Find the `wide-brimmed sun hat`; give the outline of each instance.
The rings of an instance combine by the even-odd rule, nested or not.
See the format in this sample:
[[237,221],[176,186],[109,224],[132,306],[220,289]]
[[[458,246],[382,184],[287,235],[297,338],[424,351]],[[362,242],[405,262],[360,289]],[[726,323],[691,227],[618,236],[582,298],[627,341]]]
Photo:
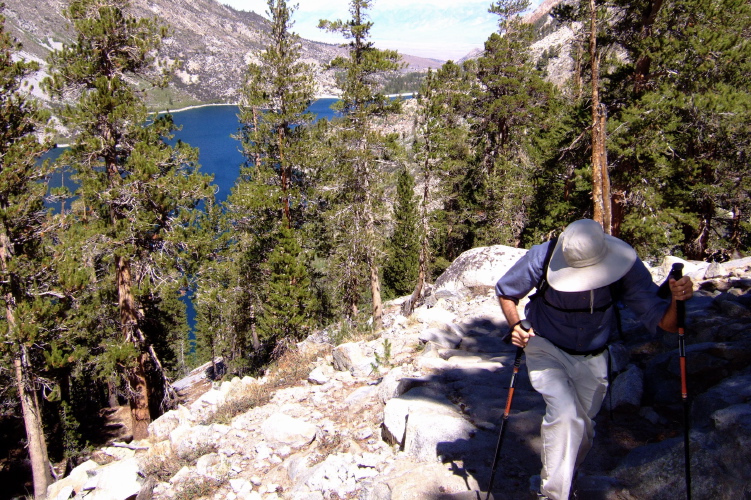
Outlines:
[[564,292],[577,292],[591,290],[606,286],[616,281],[625,275],[633,265],[637,257],[635,250],[629,245],[618,238],[605,234],[600,223],[590,219],[583,219],[570,223],[559,237],[547,271],[547,280],[550,286],[556,290]]

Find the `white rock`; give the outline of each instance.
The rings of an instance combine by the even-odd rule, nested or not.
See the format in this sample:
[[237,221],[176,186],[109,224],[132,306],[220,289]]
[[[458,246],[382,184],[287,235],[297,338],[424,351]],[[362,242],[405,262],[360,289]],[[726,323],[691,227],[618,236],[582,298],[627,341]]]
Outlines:
[[359,343],[344,343],[336,347],[333,352],[333,365],[336,370],[341,371],[347,371],[356,377],[366,377],[370,375],[376,362],[374,356],[366,356],[363,351],[363,346]]
[[452,408],[442,405],[438,407],[434,405],[419,405],[410,409],[404,442],[404,453],[420,462],[432,462],[438,460],[441,455],[451,455],[451,443],[468,440],[477,429],[459,413]]
[[139,472],[139,465],[135,458],[131,458],[118,461],[100,467],[96,476],[96,485],[92,492],[86,496],[87,499],[96,500],[125,500],[129,498],[134,497],[140,492],[141,486]]
[[378,390],[377,386],[368,385],[361,387],[356,389],[346,397],[345,401],[345,405],[350,406],[354,406],[365,402],[374,400]]
[[372,468],[357,468],[354,473],[354,478],[359,481],[366,478],[378,476],[379,472]]
[[99,467],[97,463],[91,460],[87,460],[87,461],[74,468],[68,476],[48,486],[47,493],[47,498],[56,498],[64,488],[72,487],[74,491],[81,491],[84,485],[87,481],[89,477],[88,471]]
[[196,462],[195,468],[198,473],[202,475],[217,480],[225,479],[229,474],[231,468],[228,460],[222,455],[215,453],[210,453],[199,458]]
[[267,442],[279,445],[287,445],[293,448],[297,448],[309,444],[315,438],[316,432],[316,426],[299,419],[294,418],[282,413],[278,413],[273,415],[264,421],[261,426],[261,431]]
[[455,348],[461,343],[461,335],[452,330],[435,328],[431,328],[424,330],[420,333],[419,338],[422,342],[433,342],[445,348]]
[[418,460],[425,461],[433,460],[437,457],[436,444],[441,442],[467,438],[474,428],[470,423],[463,419],[452,403],[447,399],[445,395],[427,387],[415,387],[401,396],[388,401],[384,409],[384,430],[396,443],[403,444],[405,451]]
[[271,456],[272,452],[271,448],[264,442],[260,442],[255,446],[256,454],[256,459],[261,460],[266,460]]
[[500,245],[474,248],[464,252],[453,262],[436,281],[434,289],[436,294],[442,290],[463,293],[471,288],[480,287],[493,287],[499,278],[520,258],[526,254],[527,250]]
[[327,492],[336,492],[341,498],[356,490],[354,471],[357,467],[351,454],[344,454],[329,455],[323,462],[312,467],[305,483],[308,488],[312,491]]
[[212,430],[210,426],[199,425],[191,427],[179,427],[170,433],[170,440],[172,448],[177,456],[181,458],[186,458],[198,453],[204,452],[204,450],[210,450],[215,446],[215,442]]
[[238,494],[249,493],[252,491],[252,484],[245,479],[239,478],[237,479],[230,479],[229,483],[234,493]]
[[315,367],[308,376],[308,380],[311,384],[322,385],[328,382],[330,378],[324,371],[322,367]]
[[68,485],[62,487],[59,491],[55,497],[47,497],[48,499],[53,500],[67,500],[73,496],[75,492],[72,486]]
[[187,466],[183,466],[169,481],[170,484],[175,485],[179,484],[188,480],[195,475],[195,469],[191,467]]
[[127,448],[110,446],[110,447],[101,448],[100,452],[104,453],[116,460],[123,460],[129,458],[135,457],[135,450]]

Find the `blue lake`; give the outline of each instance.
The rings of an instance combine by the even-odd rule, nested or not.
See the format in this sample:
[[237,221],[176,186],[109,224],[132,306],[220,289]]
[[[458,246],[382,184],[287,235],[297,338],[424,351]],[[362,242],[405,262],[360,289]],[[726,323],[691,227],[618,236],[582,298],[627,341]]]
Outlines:
[[[217,201],[224,201],[238,177],[240,168],[244,161],[240,141],[231,137],[239,132],[239,122],[237,116],[239,110],[237,106],[206,106],[173,113],[173,121],[182,129],[175,132],[175,138],[199,149],[199,161],[202,173],[214,174],[214,183],[218,186]],[[337,99],[318,99],[308,109],[319,119],[331,119],[335,114],[331,106]]]
[[[214,175],[214,183],[218,186],[217,201],[221,202],[225,200],[238,177],[244,158],[241,152],[241,142],[231,136],[238,133],[240,125],[238,118],[239,107],[232,105],[210,105],[172,113],[174,122],[180,129],[174,133],[175,141],[180,140],[199,150],[199,162],[201,166],[201,172]],[[336,114],[331,108],[337,99],[320,99],[313,102],[309,110],[318,119],[332,119]],[[68,172],[54,176],[50,183],[53,188],[64,183],[73,189]],[[46,154],[43,158],[56,159],[64,149],[58,148]],[[60,208],[53,205],[56,210]]]

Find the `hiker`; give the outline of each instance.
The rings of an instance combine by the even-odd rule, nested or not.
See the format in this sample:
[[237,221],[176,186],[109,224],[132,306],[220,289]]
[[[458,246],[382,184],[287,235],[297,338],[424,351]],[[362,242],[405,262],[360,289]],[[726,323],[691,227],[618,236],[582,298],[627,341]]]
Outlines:
[[[608,386],[608,340],[617,336],[620,326],[616,302],[622,302],[654,335],[657,327],[670,332],[678,331],[676,300],[688,300],[693,294],[693,285],[688,277],[668,280],[671,298],[661,299],[649,272],[632,247],[619,239],[605,234],[600,223],[585,218],[570,224],[557,239],[533,247],[496,283],[496,293],[508,324],[512,326],[511,339],[513,344],[524,349],[531,384],[544,398],[547,409],[541,426],[542,446],[542,469],[538,499],[568,500],[575,472],[591,448],[594,435],[594,418],[602,405]],[[517,305],[533,288],[538,288],[525,309],[526,318],[533,326],[528,332],[521,328]]]

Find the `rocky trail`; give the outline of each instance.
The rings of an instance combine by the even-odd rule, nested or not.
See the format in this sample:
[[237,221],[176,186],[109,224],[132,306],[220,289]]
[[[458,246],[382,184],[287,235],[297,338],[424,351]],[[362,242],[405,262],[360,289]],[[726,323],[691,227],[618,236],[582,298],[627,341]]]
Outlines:
[[[67,477],[49,487],[49,499],[286,499],[420,500],[485,498],[515,350],[500,339],[508,331],[490,286],[524,251],[502,247],[490,247],[469,252],[458,259],[436,283],[426,300],[408,319],[399,313],[400,301],[389,304],[385,328],[373,337],[332,347],[323,331],[299,345],[298,373],[303,374],[272,394],[267,402],[222,419],[223,409],[246,400],[270,381],[246,377],[208,384],[200,370],[184,387],[207,388],[199,397],[160,417],[150,425],[150,439],[104,447]],[[692,414],[691,448],[694,499],[751,498],[751,275],[751,261],[742,260],[716,267],[701,263],[685,263],[696,284],[697,294],[688,305],[688,349]],[[612,385],[612,419],[607,407],[598,415],[596,444],[579,473],[579,499],[684,499],[683,446],[676,334],[653,337],[624,314],[624,339],[612,352],[618,374]],[[520,372],[492,496],[496,499],[531,499],[530,478],[539,473],[540,424],[544,411],[543,399],[531,388],[524,365]],[[659,283],[671,260],[652,271]]]

